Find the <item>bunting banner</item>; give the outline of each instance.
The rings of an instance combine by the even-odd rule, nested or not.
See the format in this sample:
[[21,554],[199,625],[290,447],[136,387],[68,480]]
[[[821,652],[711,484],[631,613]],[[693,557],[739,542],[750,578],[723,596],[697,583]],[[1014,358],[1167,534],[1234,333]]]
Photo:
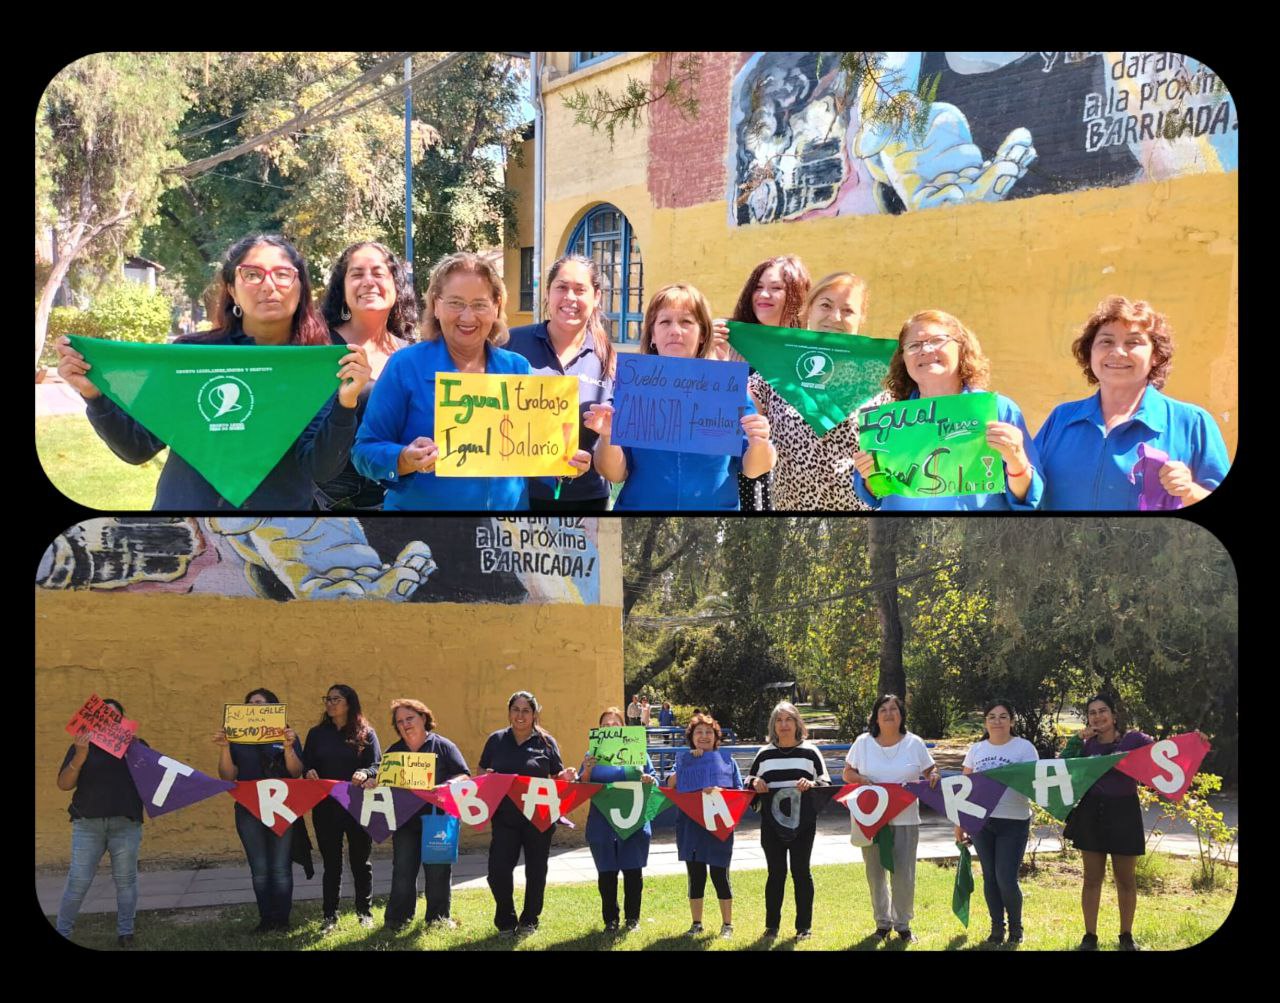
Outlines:
[[149,816],[154,818],[174,810],[200,802],[218,793],[233,790],[235,782],[216,779],[150,748],[135,739],[127,749],[125,760],[138,793]]
[[671,801],[657,784],[645,784],[640,781],[626,781],[606,785],[593,799],[593,804],[621,839],[627,839],[669,806]]
[[346,346],[247,346],[143,344],[70,336],[71,345],[91,366],[88,378],[111,400],[198,471],[228,503],[238,508],[249,498],[337,389],[338,360],[350,351]]
[[367,789],[359,785],[348,783],[338,783],[328,794],[367,830],[373,842],[380,844],[426,807],[426,802],[415,795],[413,790],[398,787],[378,786]]
[[1178,801],[1185,795],[1206,754],[1211,750],[1211,745],[1197,733],[1191,733],[1164,739],[1131,751],[1116,765],[1117,771],[1126,774],[1171,801]]
[[1110,770],[1129,753],[1118,753],[1113,755],[1064,759],[1043,759],[1032,762],[1010,764],[985,771],[982,775],[1017,790],[1059,820],[1064,820],[1098,779]]
[[668,788],[663,792],[682,812],[723,841],[728,839],[748,807],[756,796],[755,792],[733,789],[722,789],[707,793],[700,790],[693,793],[674,791]]
[[64,730],[75,737],[88,731],[90,742],[116,758],[121,758],[134,739],[138,728],[137,722],[125,718],[112,706],[93,694],[66,725]]
[[467,825],[480,829],[487,825],[503,800],[515,779],[515,775],[490,773],[473,777],[456,779],[446,785],[427,791],[418,790],[413,792],[415,796],[440,808],[448,814],[458,818]]
[[577,376],[534,376],[523,374],[452,373],[437,373],[435,387],[435,441],[440,450],[434,471],[439,477],[573,476],[577,471],[566,461],[578,450],[579,416],[579,380]]
[[844,785],[834,797],[848,808],[853,822],[868,840],[874,840],[878,831],[917,799],[901,784],[886,783],[882,784]]
[[766,826],[783,841],[790,842],[798,833],[799,827],[805,818],[816,818],[817,814],[830,805],[841,788],[829,785],[813,787],[804,792],[794,787],[776,789],[757,796],[756,804],[761,816],[762,826]]
[[982,772],[968,775],[942,776],[935,788],[922,781],[904,783],[904,787],[922,802],[942,814],[970,835],[979,832],[985,825],[990,813],[1008,788]]
[[1002,493],[1005,489],[1003,459],[986,441],[987,423],[998,420],[997,399],[993,393],[967,393],[956,395],[905,400],[865,409],[859,415],[859,440],[862,449],[874,456],[876,468],[868,479],[868,486],[879,498],[895,493],[911,498],[955,497],[964,495]]
[[957,841],[956,845],[959,852],[958,864],[952,894],[952,910],[964,927],[968,928],[970,917],[970,902],[974,886],[971,855],[967,845]]
[[346,785],[348,781],[287,779],[272,779],[237,782],[228,793],[278,835],[283,835],[296,820],[329,795],[331,789],[339,784]]
[[729,321],[730,345],[740,353],[771,387],[798,412],[820,437],[847,419],[855,410],[882,390],[892,356],[897,348],[897,340],[766,326]]
[[625,353],[618,356],[611,438],[615,445],[701,454],[739,456],[743,453],[745,435],[740,424],[750,402],[747,391],[748,367],[742,363],[699,358],[689,359],[647,354]]
[[515,776],[507,792],[507,797],[539,831],[545,832],[561,817],[585,802],[602,789],[603,785],[588,783],[573,783],[552,778],[536,778]]

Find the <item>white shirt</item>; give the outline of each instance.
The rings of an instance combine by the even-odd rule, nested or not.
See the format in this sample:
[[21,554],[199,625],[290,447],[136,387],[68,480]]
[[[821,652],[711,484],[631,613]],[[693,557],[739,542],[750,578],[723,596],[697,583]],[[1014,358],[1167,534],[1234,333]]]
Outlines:
[[[846,763],[867,780],[882,783],[903,783],[921,780],[923,774],[935,765],[923,740],[909,731],[894,745],[884,749],[868,732],[860,735],[855,741],[846,758]],[[920,821],[918,800],[914,802],[890,821],[890,826],[918,825]]]
[[[970,746],[962,764],[976,773],[1013,763],[1034,762],[1039,759],[1038,751],[1028,740],[1018,737],[1013,737],[1002,745],[995,745],[985,739]],[[1020,820],[1030,818],[1032,814],[1030,803],[1026,796],[1009,787],[990,813],[990,817]]]

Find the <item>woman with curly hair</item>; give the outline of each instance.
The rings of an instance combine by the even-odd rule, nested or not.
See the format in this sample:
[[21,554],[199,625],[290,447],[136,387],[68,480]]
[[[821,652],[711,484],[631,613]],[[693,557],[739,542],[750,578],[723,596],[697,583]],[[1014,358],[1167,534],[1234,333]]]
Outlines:
[[[337,780],[363,786],[376,779],[381,753],[378,736],[362,712],[358,693],[345,684],[333,684],[324,699],[325,711],[320,722],[308,732],[303,754],[304,778]],[[333,798],[324,798],[312,809],[312,818],[323,863],[323,932],[330,932],[336,927],[342,870],[342,843],[345,835],[354,885],[356,910],[361,927],[372,927],[372,868],[368,861],[372,843],[368,832]]]
[[[417,301],[406,270],[395,254],[382,244],[366,240],[346,247],[332,268],[321,308],[333,343],[363,347],[370,365],[371,378],[357,401],[357,424],[363,417],[372,388],[393,352],[413,342],[418,318]],[[344,511],[380,511],[385,493],[381,485],[359,474],[349,460],[344,470],[335,477],[317,486],[316,499],[321,509]]]
[[[213,288],[212,331],[180,337],[176,344],[235,346],[330,345],[324,322],[312,302],[306,263],[295,247],[282,236],[258,234],[243,238],[228,248]],[[336,395],[319,411],[240,508],[244,509],[305,511],[313,508],[315,485],[336,475],[346,464],[356,427],[358,399],[371,374],[364,347],[355,344],[338,362]],[[125,463],[145,464],[167,445],[102,393],[87,376],[90,366],[65,337],[58,340],[59,375],[86,400],[86,414],[96,433]],[[193,466],[171,449],[157,483],[153,509],[189,512],[233,508]]]
[[1171,368],[1174,346],[1169,320],[1148,303],[1114,295],[1101,302],[1071,347],[1088,383],[1099,388],[1090,398],[1059,405],[1052,411],[1034,439],[1043,459],[1046,484],[1044,508],[1063,510],[1124,510],[1176,508],[1203,499],[1222,482],[1229,465],[1225,444],[1216,422],[1206,410],[1161,394]]
[[[954,395],[987,390],[990,377],[990,364],[974,334],[957,317],[936,309],[914,313],[903,325],[885,384],[887,391],[868,402],[867,407],[916,398]],[[877,496],[867,482],[876,468],[873,454],[861,449],[854,454],[853,487],[859,498],[873,509],[884,511],[925,510],[1030,510],[1039,507],[1044,487],[1037,452],[1019,407],[1007,397],[997,394],[997,420],[986,424],[986,442],[1002,456],[1006,486],[1004,492],[929,498],[909,498],[901,495]]]

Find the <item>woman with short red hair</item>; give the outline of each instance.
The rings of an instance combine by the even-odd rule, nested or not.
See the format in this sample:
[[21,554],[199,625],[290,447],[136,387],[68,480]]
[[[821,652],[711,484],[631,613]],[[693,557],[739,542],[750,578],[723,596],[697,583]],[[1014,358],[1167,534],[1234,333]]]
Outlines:
[[1113,510],[1170,509],[1201,500],[1220,484],[1229,466],[1225,444],[1216,422],[1205,409],[1161,394],[1170,370],[1174,348],[1170,324],[1148,303],[1114,295],[1101,302],[1073,344],[1073,352],[1089,384],[1098,386],[1098,392],[1086,399],[1059,405],[1052,411],[1034,439],[1041,455],[1046,484],[1043,508],[1063,510]]

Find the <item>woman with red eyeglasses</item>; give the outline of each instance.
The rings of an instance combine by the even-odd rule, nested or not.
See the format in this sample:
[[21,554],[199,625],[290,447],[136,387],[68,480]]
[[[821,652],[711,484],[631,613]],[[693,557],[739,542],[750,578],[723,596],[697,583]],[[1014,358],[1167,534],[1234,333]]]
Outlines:
[[[313,303],[305,261],[289,241],[277,235],[254,235],[241,239],[228,250],[215,284],[214,330],[180,338],[177,343],[231,346],[330,345],[328,328]],[[356,407],[360,393],[370,379],[370,367],[363,348],[355,346],[339,360],[336,397],[325,404],[241,507],[245,509],[311,510],[316,483],[328,480],[344,470],[356,429]],[[59,375],[85,398],[87,417],[97,433],[120,458],[132,464],[145,463],[166,447],[165,443],[105,396],[87,377],[90,366],[65,337],[58,340]],[[158,480],[153,509],[191,511],[232,507],[196,469],[171,450]]]

